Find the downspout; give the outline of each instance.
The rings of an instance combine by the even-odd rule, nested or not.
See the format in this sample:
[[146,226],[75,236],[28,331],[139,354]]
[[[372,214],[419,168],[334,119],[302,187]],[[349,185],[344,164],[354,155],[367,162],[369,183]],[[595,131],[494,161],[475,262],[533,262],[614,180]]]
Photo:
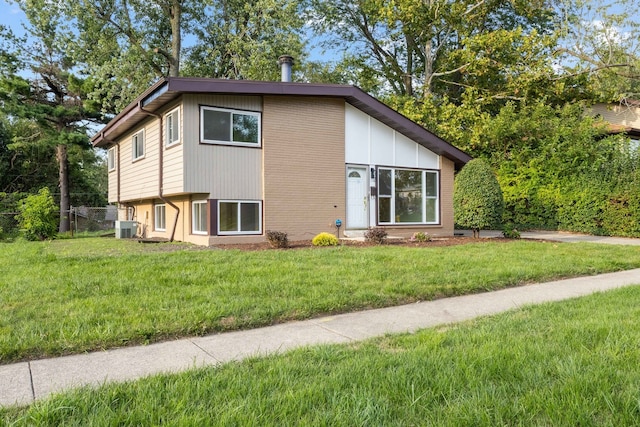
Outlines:
[[138,101],[138,106],[141,112],[156,118],[159,120],[159,193],[158,197],[165,203],[169,205],[176,210],[176,215],[171,233],[170,242],[174,241],[175,234],[180,213],[179,207],[169,200],[164,197],[163,192],[163,168],[164,138],[164,128],[163,117],[156,113],[146,110],[142,106],[142,101]]

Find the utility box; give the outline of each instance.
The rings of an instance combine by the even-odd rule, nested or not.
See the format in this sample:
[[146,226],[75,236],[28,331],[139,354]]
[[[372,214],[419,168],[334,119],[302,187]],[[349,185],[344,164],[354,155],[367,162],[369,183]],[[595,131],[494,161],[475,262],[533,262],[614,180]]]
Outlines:
[[115,221],[115,237],[119,239],[126,238],[132,238],[136,235],[137,229],[137,221]]

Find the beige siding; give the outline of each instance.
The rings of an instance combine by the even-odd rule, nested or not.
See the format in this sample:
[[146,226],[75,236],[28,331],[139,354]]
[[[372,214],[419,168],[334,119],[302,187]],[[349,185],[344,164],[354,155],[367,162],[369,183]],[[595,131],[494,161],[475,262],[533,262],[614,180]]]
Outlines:
[[264,230],[282,231],[288,233],[290,240],[304,240],[324,231],[331,231],[335,220],[345,218],[345,126],[345,102],[341,99],[332,99],[296,97],[264,97],[263,132],[265,182],[264,211]]
[[262,111],[262,102],[260,97],[243,96],[185,95],[183,108],[184,116],[184,192],[209,194],[211,199],[239,199],[258,200],[262,199],[262,149],[220,145],[200,144],[200,112],[199,107],[203,105],[252,111]]
[[[158,121],[150,118],[132,132],[124,136],[120,142],[120,195],[121,201],[140,200],[158,195],[159,187],[158,183],[159,175],[158,160],[159,130]],[[144,149],[145,151],[144,158],[132,162],[132,136],[144,127]]]
[[[184,159],[184,128],[183,109],[180,105],[180,115],[179,113],[181,138],[179,143],[170,147],[166,148],[166,141],[164,141],[165,148],[163,154],[163,195],[179,194],[184,192],[184,169],[183,165]],[[174,110],[178,105],[174,104],[162,111],[163,115]]]
[[628,106],[616,104],[597,104],[592,107],[592,115],[599,115],[606,121],[610,123],[638,129],[640,129],[640,107]]
[[[158,199],[149,200],[141,203],[131,204],[135,209],[136,214],[133,219],[138,222],[138,233],[141,237],[148,238],[157,238],[170,239],[175,224],[174,240],[188,242],[199,245],[209,245],[210,236],[197,235],[191,234],[191,197],[186,196],[166,198],[179,209],[179,212],[170,205]],[[154,230],[154,205],[165,203],[166,217],[166,231],[158,231]],[[176,216],[178,217],[177,223]]]
[[112,171],[108,171],[108,203],[116,203],[118,200],[118,193],[117,189],[118,181],[118,175],[121,167],[118,161],[118,152],[121,147],[116,147],[115,158],[115,164],[116,168]]
[[454,163],[450,160],[444,157],[440,156],[440,189],[441,229],[438,233],[438,235],[451,236],[454,234],[453,190],[455,167]]

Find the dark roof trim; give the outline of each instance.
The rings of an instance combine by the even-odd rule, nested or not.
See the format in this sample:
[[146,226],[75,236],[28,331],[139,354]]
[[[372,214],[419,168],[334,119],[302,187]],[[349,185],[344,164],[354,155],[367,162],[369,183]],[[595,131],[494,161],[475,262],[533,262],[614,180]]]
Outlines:
[[468,155],[355,86],[343,85],[233,80],[228,80],[201,78],[184,78],[176,77],[161,80],[146,91],[105,126],[103,130],[90,139],[95,147],[110,145],[109,135],[121,126],[130,127],[136,123],[126,123],[140,111],[140,106],[151,111],[161,107],[171,100],[185,93],[201,93],[267,96],[305,96],[342,98],[350,104],[422,145],[435,153],[452,160],[459,169],[472,158]]

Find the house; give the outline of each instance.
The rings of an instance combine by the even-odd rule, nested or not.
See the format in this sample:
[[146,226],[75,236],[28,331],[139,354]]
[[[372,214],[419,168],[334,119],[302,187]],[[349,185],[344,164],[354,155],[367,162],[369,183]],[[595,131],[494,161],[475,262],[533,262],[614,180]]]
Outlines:
[[[166,78],[156,83],[129,105],[92,138],[93,146],[108,149],[109,201],[119,205],[119,220],[137,221],[137,235],[148,238],[163,238],[207,245],[264,241],[266,230],[286,232],[290,240],[307,240],[324,231],[354,236],[371,226],[385,226],[391,235],[408,236],[419,230],[437,236],[453,236],[453,174],[470,160],[469,156],[354,86],[340,85],[191,78]],[[336,231],[336,220],[341,220],[342,227]]]
[[640,101],[636,100],[626,99],[619,103],[598,103],[591,107],[591,114],[602,119],[608,123],[608,129],[611,134],[625,133],[631,140],[635,142],[636,146],[640,146]]

